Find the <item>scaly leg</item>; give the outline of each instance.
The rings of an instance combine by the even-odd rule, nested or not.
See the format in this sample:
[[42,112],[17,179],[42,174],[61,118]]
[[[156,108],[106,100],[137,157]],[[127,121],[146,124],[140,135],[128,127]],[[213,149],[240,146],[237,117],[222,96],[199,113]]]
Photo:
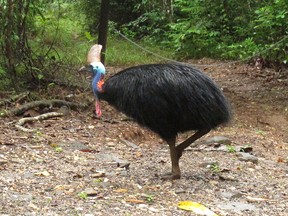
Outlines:
[[180,179],[181,175],[181,173],[179,165],[179,160],[183,153],[184,149],[191,145],[192,143],[201,137],[206,134],[211,130],[209,129],[204,129],[199,131],[198,131],[186,140],[176,146],[176,136],[170,139],[167,139],[166,142],[168,143],[170,151],[170,154],[172,166],[172,174],[166,176],[165,178],[176,179]]
[[205,135],[206,134],[211,130],[209,129],[203,129],[198,131],[186,140],[181,143],[175,148],[176,150],[177,155],[178,157],[178,161],[182,155],[182,154],[184,150],[185,149],[198,139]]
[[170,177],[169,175],[169,178],[174,179],[179,179],[181,175],[181,173],[179,165],[179,159],[176,148],[175,144],[176,142],[176,137],[173,137],[172,139],[166,140],[169,146],[170,152],[171,161],[172,165],[172,173]]

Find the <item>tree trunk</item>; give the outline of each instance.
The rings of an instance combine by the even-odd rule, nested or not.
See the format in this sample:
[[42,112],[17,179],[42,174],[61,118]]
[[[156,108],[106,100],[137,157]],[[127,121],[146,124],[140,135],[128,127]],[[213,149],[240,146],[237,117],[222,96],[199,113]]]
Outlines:
[[101,44],[102,46],[101,61],[104,65],[105,61],[105,56],[107,40],[108,27],[109,13],[109,0],[102,0],[101,3],[100,20],[100,22],[98,32],[98,44]]
[[6,31],[4,31],[5,55],[6,53],[6,63],[7,71],[10,77],[11,81],[12,84],[16,91],[18,89],[17,86],[17,76],[15,66],[15,55],[13,47],[13,36],[12,38],[13,32],[13,20],[14,8],[14,4],[13,0],[7,0],[7,8],[8,6],[7,15],[7,22]]

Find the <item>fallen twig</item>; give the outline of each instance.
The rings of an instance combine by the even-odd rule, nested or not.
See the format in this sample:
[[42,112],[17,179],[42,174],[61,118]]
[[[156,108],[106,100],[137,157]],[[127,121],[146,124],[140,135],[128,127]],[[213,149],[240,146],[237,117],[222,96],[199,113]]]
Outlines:
[[24,124],[30,122],[36,121],[40,120],[39,121],[49,118],[56,117],[60,117],[65,115],[63,113],[55,112],[50,112],[48,113],[47,113],[33,117],[31,117],[21,118],[15,125],[16,128],[25,132],[32,132],[36,131],[34,129],[30,129],[23,127]]

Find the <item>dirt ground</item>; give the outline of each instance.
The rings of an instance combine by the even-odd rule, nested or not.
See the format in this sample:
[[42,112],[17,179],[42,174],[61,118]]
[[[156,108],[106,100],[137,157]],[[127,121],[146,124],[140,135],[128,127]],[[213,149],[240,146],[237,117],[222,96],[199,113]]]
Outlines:
[[[23,116],[0,119],[0,189],[0,215],[81,215],[85,216],[102,215],[191,215],[196,214],[178,208],[178,202],[188,200],[200,203],[218,215],[225,216],[251,215],[256,216],[288,216],[288,71],[276,72],[272,69],[258,70],[254,67],[243,64],[224,64],[219,66],[200,68],[210,75],[220,85],[231,104],[234,116],[231,123],[214,131],[203,137],[197,146],[189,149],[184,153],[180,161],[182,176],[180,180],[162,180],[161,175],[171,170],[168,146],[163,141],[151,132],[140,127],[105,103],[102,103],[103,120],[95,119],[92,113],[93,105],[85,111],[71,111],[69,115],[59,118],[53,118],[24,126],[38,130],[33,134],[15,129],[15,122]],[[50,92],[50,96],[61,98],[71,93],[64,90],[58,91]],[[206,141],[216,136],[225,136],[225,142],[213,143]],[[243,158],[239,154],[240,148],[250,152],[245,154],[254,158]],[[210,64],[221,63],[207,59],[192,62]],[[179,140],[185,139],[190,133],[179,135]],[[88,88],[86,97],[94,98]],[[119,69],[107,68],[111,74]],[[12,108],[18,104],[10,104],[8,108]]]

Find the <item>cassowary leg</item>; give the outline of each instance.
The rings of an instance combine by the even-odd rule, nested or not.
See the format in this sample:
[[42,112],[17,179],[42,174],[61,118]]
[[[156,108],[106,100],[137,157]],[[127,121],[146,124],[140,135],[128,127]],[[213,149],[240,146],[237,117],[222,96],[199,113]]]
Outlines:
[[169,146],[170,152],[171,161],[172,165],[172,174],[169,178],[175,179],[179,179],[181,175],[179,164],[179,159],[178,155],[175,144],[176,142],[176,137],[175,137],[168,140],[166,140]]
[[203,129],[198,131],[190,137],[189,138],[178,145],[177,145],[176,149],[178,160],[179,160],[182,155],[183,151],[195,141],[200,138],[206,134],[211,130],[209,129]]

